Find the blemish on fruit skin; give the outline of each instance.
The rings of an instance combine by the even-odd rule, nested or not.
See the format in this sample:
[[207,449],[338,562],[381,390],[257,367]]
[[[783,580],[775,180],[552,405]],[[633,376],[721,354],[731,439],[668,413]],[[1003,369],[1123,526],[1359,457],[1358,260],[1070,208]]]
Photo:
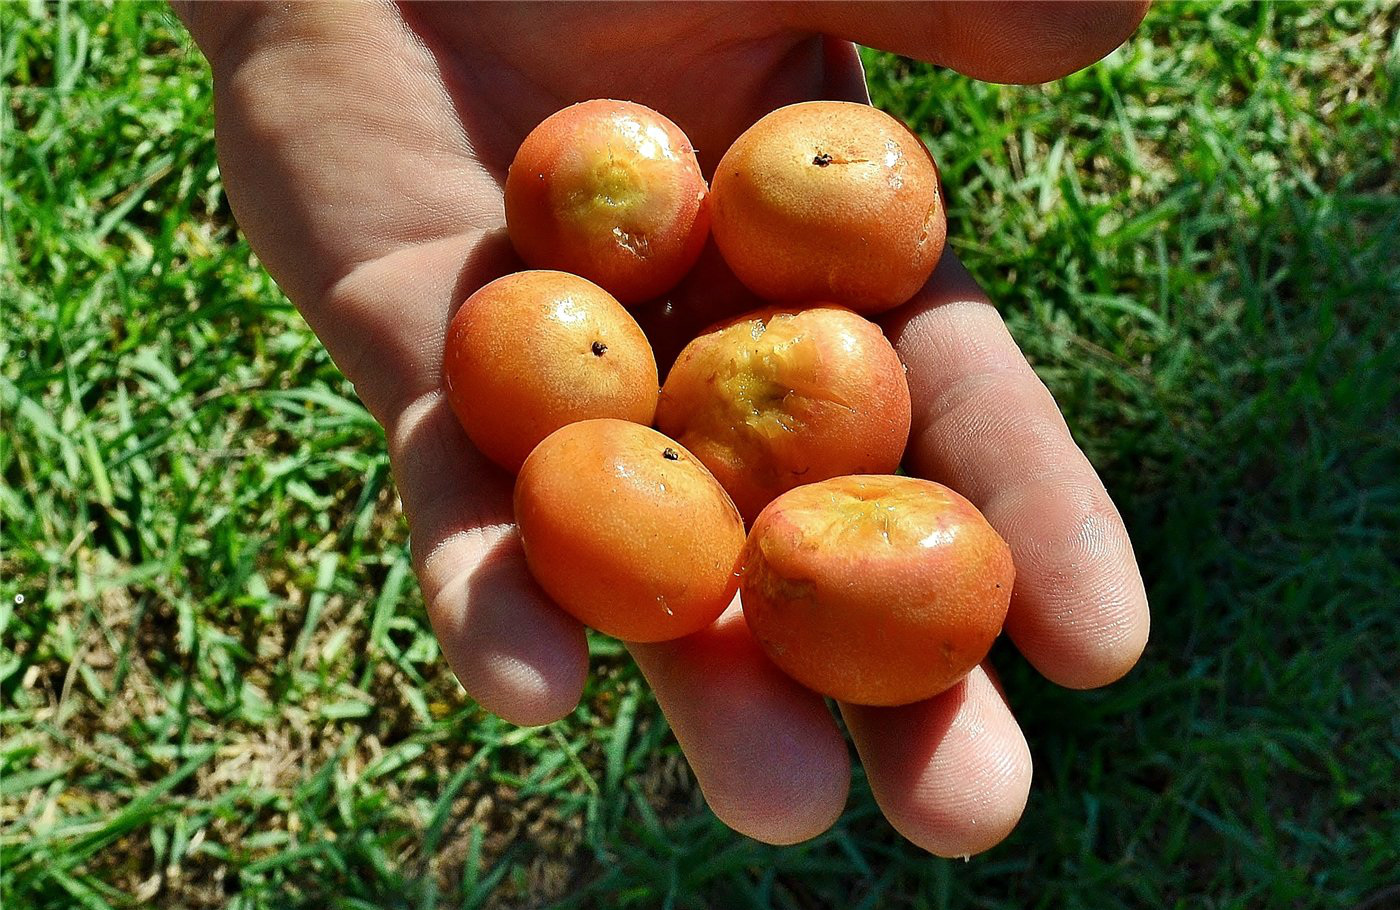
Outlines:
[[938,208],[937,198],[935,197],[934,203],[930,205],[924,218],[921,231],[916,244],[918,247],[922,247],[928,240],[931,232],[930,227],[933,221]]
[[591,345],[591,351],[594,356],[601,357],[608,349],[607,345],[600,341],[594,341]]
[[816,166],[825,168],[831,164],[833,159],[831,155],[823,152],[814,156],[812,163]]
[[806,601],[813,604],[816,599],[817,584],[813,579],[789,578],[774,572],[768,560],[762,553],[762,544],[759,551],[757,558],[750,561],[744,568],[752,575],[751,586],[772,602],[789,604]]
[[611,231],[619,246],[641,259],[647,258],[650,253],[649,239],[644,232],[629,232],[615,225]]
[[679,454],[673,449],[667,446],[662,453],[664,459],[671,461],[679,461]]

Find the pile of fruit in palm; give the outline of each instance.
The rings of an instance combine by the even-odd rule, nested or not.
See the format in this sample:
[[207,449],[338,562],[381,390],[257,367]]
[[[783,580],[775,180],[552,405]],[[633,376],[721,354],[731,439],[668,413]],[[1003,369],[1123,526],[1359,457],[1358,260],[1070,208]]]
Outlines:
[[[911,402],[903,364],[872,316],[907,302],[927,281],[944,249],[946,222],[936,165],[922,142],[900,122],[868,105],[818,101],[780,108],[755,123],[727,149],[708,188],[692,146],[677,125],[651,109],[626,101],[590,101],[558,111],[528,135],[510,167],[504,192],[508,234],[529,270],[499,278],[466,299],[449,328],[444,375],[449,401],[472,441],[488,458],[516,474],[515,515],[530,571],[546,593],[581,622],[626,641],[651,642],[680,638],[710,625],[739,593],[748,627],[772,660],[796,680],[822,694],[857,704],[900,705],[931,697],[956,683],[984,658],[1005,620],[1014,574],[1009,548],[970,502],[941,484],[896,474],[910,433]],[[684,348],[661,385],[649,339],[627,308],[664,295],[691,272],[710,236],[733,274],[768,305],[705,329]]]

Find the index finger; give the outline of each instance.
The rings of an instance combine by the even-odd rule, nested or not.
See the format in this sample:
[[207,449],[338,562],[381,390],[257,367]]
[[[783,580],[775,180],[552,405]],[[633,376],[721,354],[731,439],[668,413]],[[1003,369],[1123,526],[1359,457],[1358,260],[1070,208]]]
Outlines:
[[915,299],[885,320],[886,331],[907,367],[914,419],[907,461],[914,473],[948,484],[974,502],[1011,547],[1017,573],[1006,629],[1026,658],[1050,680],[1076,689],[1105,685],[1127,674],[1142,653],[1149,630],[1148,601],[1125,526],[1103,483],[1074,440],[1051,395],[1021,353],[994,307],[951,252],[946,252],[931,280]]

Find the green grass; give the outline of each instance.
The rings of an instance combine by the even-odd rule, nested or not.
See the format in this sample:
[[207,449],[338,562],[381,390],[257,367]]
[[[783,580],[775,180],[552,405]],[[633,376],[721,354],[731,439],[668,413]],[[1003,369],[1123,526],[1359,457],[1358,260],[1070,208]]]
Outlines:
[[1037,759],[1027,816],[1007,843],[968,863],[933,860],[901,842],[881,820],[859,775],[847,813],[831,832],[799,848],[773,849],[729,833],[708,814],[651,697],[617,648],[595,642],[596,674],[577,713],[550,728],[517,731],[467,703],[437,654],[411,573],[380,431],[234,230],[217,178],[206,67],[162,5],[0,5],[3,244],[0,248],[0,521],[0,904],[6,907],[528,907],[713,907],[1391,907],[1400,895],[1400,378],[1400,7],[1382,0],[1354,6],[1160,3],[1134,40],[1105,63],[1048,88],[991,87],[880,54],[867,55],[874,99],[925,133],[952,189],[950,236],[1052,388],[1127,516],[1154,603],[1154,637],[1142,664],[1124,683],[1090,694],[1049,688],[1007,647],[996,655]]

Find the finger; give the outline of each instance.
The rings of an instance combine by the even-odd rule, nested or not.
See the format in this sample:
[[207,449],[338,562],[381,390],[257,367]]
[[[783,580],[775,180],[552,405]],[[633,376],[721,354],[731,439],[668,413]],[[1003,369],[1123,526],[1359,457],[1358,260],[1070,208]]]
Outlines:
[[412,532],[414,560],[427,605],[429,617],[445,658],[468,694],[488,710],[513,723],[529,726],[553,722],[575,709],[589,668],[584,627],[551,602],[529,575],[513,518],[511,477],[484,459],[470,444],[441,392],[434,392],[411,404],[390,428],[390,454]]
[[550,603],[530,580],[512,523],[509,480],[475,453],[439,393],[445,325],[468,293],[511,267],[508,246],[500,230],[500,187],[472,156],[432,55],[386,3],[331,10],[315,5],[253,5],[181,9],[214,68],[221,166],[236,215],[265,265],[300,309],[376,419],[386,426],[396,481],[409,519],[415,564],[443,654],[469,694],[489,710],[519,724],[549,723],[572,710],[581,692],[588,663],[583,627]]
[[1008,836],[1024,810],[1030,787],[1032,767],[1028,746],[1006,703],[980,666],[953,688],[929,700],[902,707],[880,708],[842,704],[841,710],[864,767],[877,804],[898,832],[920,847],[942,857],[968,856],[987,850]]
[[945,0],[926,4],[891,4],[875,3],[805,4],[798,8],[802,26],[859,43],[942,65],[974,78],[989,82],[1031,84],[1055,80],[1096,62],[1124,42],[1144,17],[1150,0],[1076,0],[1052,3],[1019,0]]
[[333,310],[341,318],[378,313],[405,314],[397,330],[379,335],[403,351],[387,350],[369,338],[362,358],[347,362],[347,370],[360,377],[355,390],[386,427],[395,479],[409,523],[415,565],[433,628],[444,656],[468,694],[489,711],[520,725],[546,724],[567,715],[576,705],[587,675],[587,645],[583,627],[551,602],[529,576],[513,518],[511,478],[479,454],[463,432],[440,390],[443,337],[452,313],[467,293],[501,272],[501,257],[491,244],[467,236],[402,250],[358,268],[334,289]]
[[434,56],[405,25],[392,4],[327,5],[254,3],[193,6],[182,8],[214,71],[217,139],[221,171],[232,208],[261,261],[298,308],[381,423],[408,401],[436,387],[441,366],[441,338],[463,262],[486,251],[497,257],[509,244],[493,234],[503,223],[500,186],[474,157]]
[[739,832],[771,844],[790,844],[811,838],[831,827],[842,811],[849,787],[850,767],[845,742],[823,699],[782,674],[764,655],[750,633],[736,601],[714,625],[694,635],[671,642],[628,646],[653,690],[689,762],[708,804],[719,819]]
[[886,330],[907,367],[914,415],[907,460],[913,472],[948,484],[976,503],[1013,550],[1016,578],[1006,629],[1024,654],[1048,679],[1080,689],[1108,684],[1133,667],[1146,644],[1149,626],[1146,596],[1124,523],[1099,478],[1074,441],[1052,397],[1021,354],[994,307],[952,254],[946,253],[925,290],[886,323]]

